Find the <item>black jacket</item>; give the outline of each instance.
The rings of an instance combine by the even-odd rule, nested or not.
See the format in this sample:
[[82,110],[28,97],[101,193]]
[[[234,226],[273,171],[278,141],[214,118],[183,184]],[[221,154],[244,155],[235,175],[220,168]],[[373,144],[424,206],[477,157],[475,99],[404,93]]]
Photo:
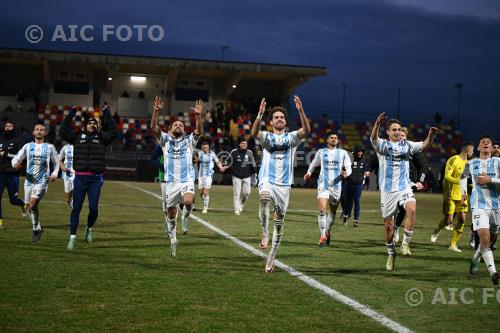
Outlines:
[[237,149],[231,150],[231,168],[233,176],[242,179],[250,177],[256,173],[256,166],[254,157],[252,151],[247,149],[243,150]]
[[0,134],[0,150],[3,151],[3,155],[0,158],[0,174],[17,174],[20,172],[13,168],[11,164],[12,159],[23,146],[25,142],[23,138],[12,133],[7,133],[3,131]]
[[364,174],[367,171],[369,171],[369,167],[368,162],[364,157],[358,158],[354,158],[354,159],[351,166],[352,170],[352,172],[350,176],[345,179],[346,182],[350,184],[356,185],[363,184]]
[[112,118],[108,108],[103,109],[102,125],[102,129],[92,133],[87,132],[85,128],[80,132],[74,132],[70,126],[74,113],[73,111],[65,118],[60,129],[60,135],[62,139],[74,145],[74,170],[77,172],[91,172],[99,174],[105,171],[105,158],[106,146],[113,142],[117,135],[117,127],[115,122]]

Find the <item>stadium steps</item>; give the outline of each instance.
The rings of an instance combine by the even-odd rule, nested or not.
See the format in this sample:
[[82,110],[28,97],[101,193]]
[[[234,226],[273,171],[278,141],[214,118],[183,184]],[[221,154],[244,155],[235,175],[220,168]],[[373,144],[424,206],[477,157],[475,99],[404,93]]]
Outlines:
[[356,128],[354,124],[343,124],[342,123],[341,128],[345,136],[345,140],[344,147],[347,149],[352,149],[355,145],[360,145],[362,141]]

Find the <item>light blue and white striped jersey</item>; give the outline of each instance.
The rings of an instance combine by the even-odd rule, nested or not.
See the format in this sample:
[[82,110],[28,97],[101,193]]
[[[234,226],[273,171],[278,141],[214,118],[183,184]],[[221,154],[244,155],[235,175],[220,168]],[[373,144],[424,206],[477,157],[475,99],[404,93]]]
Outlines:
[[474,178],[480,175],[487,175],[494,179],[500,179],[500,158],[496,157],[490,157],[492,158],[485,159],[475,158],[467,162],[461,177],[461,181],[462,193],[467,187],[466,180],[469,176],[473,178],[473,186],[470,201],[470,207],[478,209],[500,209],[500,187],[498,184],[490,183],[486,185],[480,185],[475,182]]
[[377,155],[379,163],[378,180],[379,178],[379,187],[381,192],[396,192],[408,190],[411,190],[411,181],[409,175],[409,161],[411,154],[423,151],[423,142],[415,142],[406,140],[394,142],[384,139],[378,138],[377,141],[372,141],[372,145]]
[[333,149],[323,148],[318,150],[314,158],[309,167],[308,172],[312,174],[314,170],[317,166],[321,166],[320,173],[318,179],[318,188],[327,189],[332,187],[336,190],[341,189],[342,183],[342,169],[345,168],[346,172],[346,176],[348,176],[352,173],[351,160],[348,154],[344,149],[336,148]]
[[12,160],[12,166],[25,160],[27,160],[26,173],[26,183],[29,185],[47,182],[50,175],[50,161],[53,165],[53,169],[52,175],[57,176],[59,169],[59,160],[55,148],[52,144],[44,143],[38,144],[34,142],[26,143]]
[[62,147],[60,152],[59,155],[59,159],[68,170],[67,172],[62,172],[62,175],[63,179],[69,179],[74,178],[75,174],[73,167],[74,150],[74,146],[70,144],[67,144]]
[[198,158],[199,168],[198,177],[211,177],[214,173],[214,165],[220,163],[220,162],[216,155],[213,151],[209,151],[208,154],[204,153],[201,149],[198,152]]
[[164,176],[164,180],[168,183],[174,182],[179,183],[190,182],[194,182],[195,174],[193,163],[193,150],[194,150],[198,140],[198,136],[196,136],[192,133],[177,139],[168,133],[162,132],[159,141],[159,143],[162,148],[164,155],[164,167],[165,171]]
[[260,131],[257,137],[260,141],[263,151],[262,163],[259,172],[259,184],[268,182],[274,185],[292,185],[294,180],[294,175],[293,171],[295,154],[297,147],[301,142],[296,131],[282,134],[276,134],[265,131]]

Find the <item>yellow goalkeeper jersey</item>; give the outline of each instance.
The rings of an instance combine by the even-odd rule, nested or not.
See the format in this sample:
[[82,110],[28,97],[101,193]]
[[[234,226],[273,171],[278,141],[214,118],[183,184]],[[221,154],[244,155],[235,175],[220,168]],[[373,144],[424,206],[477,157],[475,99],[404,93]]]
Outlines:
[[460,178],[462,174],[466,164],[467,160],[462,159],[459,155],[454,155],[447,160],[446,165],[445,172],[443,180],[443,193],[444,197],[453,200],[461,200]]

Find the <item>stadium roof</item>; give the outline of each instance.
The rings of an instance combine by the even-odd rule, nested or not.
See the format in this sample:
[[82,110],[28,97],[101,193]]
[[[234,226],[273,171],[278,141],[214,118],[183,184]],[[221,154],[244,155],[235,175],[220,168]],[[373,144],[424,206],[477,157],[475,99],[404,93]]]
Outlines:
[[167,75],[171,78],[177,79],[179,75],[202,76],[225,78],[232,84],[237,84],[240,80],[251,81],[279,81],[284,82],[286,92],[291,92],[299,85],[317,76],[325,76],[327,67],[263,63],[258,63],[227,61],[192,59],[143,56],[118,55],[94,53],[58,51],[0,48],[0,63],[17,64],[38,64],[42,65],[50,63],[69,63],[78,64],[83,67],[89,66],[95,69],[101,69],[110,72],[123,72]]

